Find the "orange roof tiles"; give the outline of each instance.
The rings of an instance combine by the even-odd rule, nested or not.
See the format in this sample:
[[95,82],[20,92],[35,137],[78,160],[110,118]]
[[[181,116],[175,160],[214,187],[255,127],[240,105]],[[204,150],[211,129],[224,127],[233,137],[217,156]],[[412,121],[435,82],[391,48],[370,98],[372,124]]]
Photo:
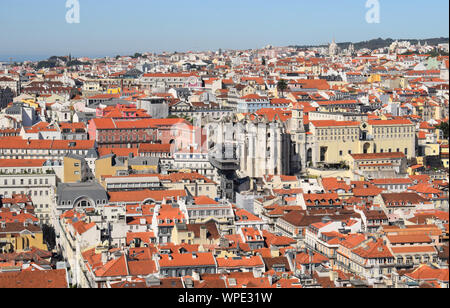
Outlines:
[[41,167],[45,164],[46,160],[44,159],[0,159],[0,168],[17,167],[25,167],[23,168],[30,167]]
[[218,268],[240,268],[259,267],[264,266],[264,263],[262,257],[258,256],[251,256],[247,257],[243,257],[227,258],[228,257],[220,258],[216,258]]
[[67,274],[65,269],[60,269],[56,270],[46,270],[30,271],[10,272],[0,273],[0,288],[48,288],[52,289],[63,288],[68,288]]
[[196,252],[194,253],[183,253],[161,254],[158,262],[160,268],[175,267],[187,266],[191,267],[202,266],[216,266],[216,262],[211,252]]
[[435,250],[434,246],[408,246],[404,247],[391,247],[391,251],[395,254],[408,254],[427,253],[436,253],[436,248]]
[[439,281],[448,282],[449,280],[449,269],[434,269],[427,265],[423,265],[411,272],[412,273],[408,273],[405,275],[415,280],[421,281],[426,280],[431,280],[435,279]]
[[432,241],[430,237],[424,234],[419,234],[421,235],[388,235],[387,238],[391,244],[414,243],[431,243]]
[[40,149],[63,150],[86,150],[94,148],[95,140],[73,140],[75,141],[67,140],[25,140],[20,138],[14,137],[2,137],[0,140],[0,148],[5,149]]
[[351,154],[352,157],[356,160],[376,159],[380,159],[399,158],[404,158],[407,156],[403,153],[401,152],[393,152],[391,153],[377,153],[357,154]]

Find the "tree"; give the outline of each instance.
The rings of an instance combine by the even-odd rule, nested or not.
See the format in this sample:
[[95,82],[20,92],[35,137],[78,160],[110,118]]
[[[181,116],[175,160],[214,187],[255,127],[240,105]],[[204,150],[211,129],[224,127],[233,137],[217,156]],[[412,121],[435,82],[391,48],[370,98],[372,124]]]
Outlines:
[[42,226],[43,238],[44,242],[46,243],[49,251],[52,251],[56,246],[56,236],[54,228],[52,226],[46,225],[45,224]]
[[444,122],[440,123],[440,124],[435,127],[443,132],[443,137],[444,139],[448,139],[449,137],[449,122]]
[[288,85],[286,81],[282,79],[277,83],[277,89],[282,93],[282,97],[284,97],[284,92],[288,87]]
[[72,88],[70,92],[70,99],[72,99],[78,95],[82,95],[82,94],[79,89],[75,88]]
[[36,69],[39,70],[43,68],[53,68],[57,66],[56,62],[54,61],[41,61],[39,62],[38,63]]
[[73,66],[86,65],[90,65],[92,64],[88,62],[84,62],[77,60],[72,60],[68,62],[67,62],[66,66],[69,67]]

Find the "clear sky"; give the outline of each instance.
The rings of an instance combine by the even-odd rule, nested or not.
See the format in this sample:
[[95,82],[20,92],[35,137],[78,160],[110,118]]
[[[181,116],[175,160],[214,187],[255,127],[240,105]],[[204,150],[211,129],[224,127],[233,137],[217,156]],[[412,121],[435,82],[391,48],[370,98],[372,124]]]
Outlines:
[[448,37],[449,17],[449,0],[380,0],[380,24],[368,24],[365,18],[367,11],[365,0],[179,0],[80,0],[80,24],[70,24],[66,23],[66,0],[0,0],[0,59],[7,57],[66,55],[70,52],[75,56],[111,56],[145,52],[232,49],[260,48],[268,44],[279,46],[329,43],[334,37],[337,42],[369,40],[375,38],[415,38]]

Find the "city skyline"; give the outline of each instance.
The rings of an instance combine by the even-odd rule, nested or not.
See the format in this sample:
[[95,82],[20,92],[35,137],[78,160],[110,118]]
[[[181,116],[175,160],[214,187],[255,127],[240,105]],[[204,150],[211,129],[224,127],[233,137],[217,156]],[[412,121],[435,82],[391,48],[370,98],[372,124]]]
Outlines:
[[[132,51],[128,53],[119,54],[111,53],[106,53],[93,55],[79,54],[74,54],[70,51],[64,54],[53,54],[51,53],[43,55],[25,55],[17,57],[14,55],[0,55],[0,62],[22,62],[27,61],[36,62],[46,60],[52,56],[56,56],[61,57],[70,55],[73,58],[81,58],[85,57],[95,59],[110,57],[116,57],[117,55],[125,57],[126,56],[132,56],[136,53]],[[270,44],[253,49],[252,48],[246,49],[224,49],[220,48],[216,49],[194,50],[184,50],[180,49],[177,51],[169,51],[165,50],[157,52],[150,50],[143,50],[138,53],[149,53],[160,54],[177,52],[181,53],[198,52],[196,53],[212,52],[220,50],[225,51],[255,50],[261,49],[269,45],[275,48],[284,48],[290,46],[295,46],[324,47],[332,42],[331,40],[330,42],[326,42],[312,45],[302,44],[295,44],[283,46],[275,46]],[[399,41],[411,41],[416,40],[427,43],[427,40],[432,39],[448,39],[448,37],[418,38],[402,38],[404,39],[386,37],[380,39],[386,40],[391,39]],[[379,39],[377,38],[373,38],[358,42],[345,42],[335,41],[335,43],[340,44],[350,43],[355,44],[369,41]]]
[[[92,3],[79,0],[80,8],[80,23],[69,24],[65,19],[68,10],[64,1],[46,0],[35,3],[8,0],[4,5],[8,9],[0,11],[0,26],[8,33],[0,50],[0,60],[6,61],[12,56],[18,61],[29,60],[41,60],[53,55],[65,55],[70,53],[77,57],[99,57],[132,54],[136,52],[150,52],[199,51],[225,49],[243,50],[260,48],[269,44],[276,46],[301,45],[319,45],[329,43],[334,39],[338,42],[356,42],[379,38],[387,38],[424,39],[434,37],[448,37],[448,2],[437,0],[425,3],[421,1],[409,1],[407,6],[404,1],[380,2],[380,23],[368,23],[365,18],[368,11],[365,1],[347,1],[336,3],[325,1],[316,4],[287,0],[280,4],[250,1],[239,3],[233,0],[225,8],[215,3],[200,3],[196,0],[186,3],[176,0],[163,4],[152,1],[135,5],[133,1],[124,6],[117,1],[96,1]],[[20,23],[18,19],[12,16],[19,16],[28,23]],[[321,19],[328,22],[320,23]]]
[[[93,0],[3,0],[0,21],[3,36],[0,45],[0,289],[64,288],[77,289],[144,289],[169,304],[276,304],[287,298],[283,289],[295,296],[319,289],[396,289],[449,288],[449,70],[448,2],[441,0],[347,0],[217,1],[193,0],[143,1]],[[168,298],[159,292],[170,289]]]

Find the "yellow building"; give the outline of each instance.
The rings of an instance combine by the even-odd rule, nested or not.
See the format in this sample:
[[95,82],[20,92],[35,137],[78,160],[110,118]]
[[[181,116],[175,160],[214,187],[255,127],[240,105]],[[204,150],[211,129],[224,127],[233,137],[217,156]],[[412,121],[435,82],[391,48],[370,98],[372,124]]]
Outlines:
[[426,144],[426,146],[424,148],[425,156],[435,156],[439,155],[440,151],[440,144],[436,143],[432,143],[434,144]]
[[41,227],[33,224],[16,222],[14,223],[10,223],[0,222],[0,252],[22,252],[30,249],[33,247],[43,250],[48,250],[47,246],[43,240],[43,233]]
[[68,155],[64,157],[64,174],[63,183],[75,183],[84,181],[87,177],[87,171],[88,169],[86,161],[81,157],[73,155]]
[[130,159],[129,164],[130,168],[135,172],[133,173],[158,173],[159,169],[159,158],[155,157],[137,157]]
[[33,99],[25,99],[23,100],[22,101],[22,102],[28,105],[33,108],[38,108],[39,106],[39,104]]
[[371,75],[368,79],[367,82],[372,83],[378,83],[382,81],[381,75],[377,74],[373,74],[375,75]]
[[107,90],[107,94],[120,94],[122,92],[121,87],[117,86],[110,86]]
[[448,144],[444,144],[440,146],[440,150],[441,160],[443,164],[444,168],[449,168],[449,146]]
[[121,171],[128,172],[129,168],[128,163],[128,158],[121,157],[117,157],[113,154],[109,154],[100,158],[95,161],[95,177],[99,183],[101,180],[102,176],[116,176]]

